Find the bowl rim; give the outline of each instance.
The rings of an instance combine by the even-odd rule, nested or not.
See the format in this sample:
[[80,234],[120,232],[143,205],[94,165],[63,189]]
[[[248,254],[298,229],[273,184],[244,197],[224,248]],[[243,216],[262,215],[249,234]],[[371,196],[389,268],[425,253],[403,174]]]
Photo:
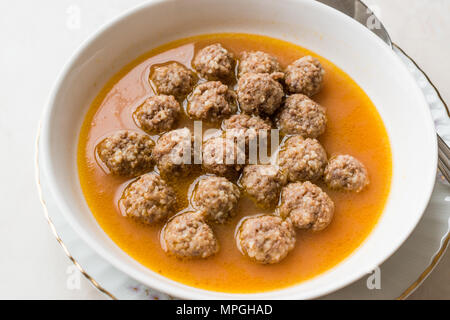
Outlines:
[[[80,45],[66,62],[53,85],[42,114],[41,125],[40,145],[42,150],[43,161],[41,165],[49,182],[50,191],[53,195],[58,207],[71,226],[81,237],[92,248],[115,267],[138,281],[163,292],[185,299],[222,299],[226,298],[243,299],[283,299],[314,298],[325,295],[340,289],[356,281],[367,273],[363,270],[352,273],[338,279],[331,285],[310,290],[307,295],[287,291],[300,285],[304,282],[284,288],[257,293],[228,293],[196,288],[164,277],[168,281],[167,285],[156,278],[151,279],[139,272],[133,267],[125,264],[118,258],[111,254],[102,246],[96,243],[72,215],[67,212],[73,211],[64,198],[64,194],[57,189],[57,178],[52,169],[52,161],[49,155],[50,135],[49,126],[55,104],[55,100],[61,87],[76,61],[93,42],[112,27],[143,9],[161,4],[175,2],[179,0],[150,0],[127,10],[101,26],[85,40]],[[378,263],[379,266],[390,257],[406,240],[418,224],[430,200],[436,176],[434,168],[427,181],[423,181],[424,196],[416,211],[421,212],[411,224],[401,241],[389,248]],[[378,42],[379,47],[395,58],[399,63],[399,67],[408,72],[405,66],[395,54],[391,48],[375,35],[350,17],[339,11],[320,2],[307,0],[282,0],[286,2],[307,2],[311,5],[319,7],[329,14],[339,15],[342,19],[346,19],[347,23],[354,24],[355,28],[363,28],[368,37],[372,37],[372,41]],[[420,104],[427,116],[425,120],[429,133],[435,133],[434,124],[430,110],[420,89],[416,83],[414,87],[423,99]],[[437,168],[437,138],[435,134],[429,136],[432,140],[430,147],[433,152],[428,155],[430,167]],[[349,257],[360,249],[361,245],[351,253]],[[153,271],[149,269],[153,274],[159,275]],[[413,77],[408,73],[409,78]]]

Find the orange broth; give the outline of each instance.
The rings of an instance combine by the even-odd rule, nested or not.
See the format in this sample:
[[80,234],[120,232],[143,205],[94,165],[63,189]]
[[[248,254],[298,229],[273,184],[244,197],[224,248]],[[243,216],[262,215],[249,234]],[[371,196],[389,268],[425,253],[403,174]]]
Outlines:
[[[329,61],[299,46],[283,41],[263,36],[243,34],[214,34],[193,37],[176,41],[150,51],[126,66],[107,83],[92,103],[83,123],[79,139],[78,154],[78,167],[81,186],[88,205],[99,224],[117,245],[134,259],[155,272],[174,280],[195,287],[223,292],[248,293],[268,291],[290,286],[314,277],[335,266],[357,249],[373,229],[382,213],[389,193],[392,171],[390,144],[384,125],[373,103],[360,87],[345,73]],[[133,121],[132,113],[145,99],[154,94],[148,79],[151,66],[170,61],[177,61],[189,67],[196,52],[204,46],[219,42],[238,56],[241,51],[260,50],[276,56],[283,67],[305,55],[313,55],[320,60],[326,72],[323,89],[313,99],[327,108],[328,124],[325,134],[319,138],[329,156],[344,153],[353,155],[364,163],[369,172],[370,184],[364,191],[358,194],[332,191],[320,184],[333,200],[336,208],[334,219],[328,228],[320,232],[297,230],[297,246],[281,263],[274,265],[261,265],[251,261],[240,253],[236,246],[234,236],[236,226],[244,216],[270,212],[257,208],[250,199],[243,197],[240,202],[237,216],[227,225],[212,225],[220,244],[220,251],[216,256],[203,260],[179,260],[166,254],[161,248],[159,234],[161,227],[144,225],[122,215],[117,203],[124,188],[132,179],[111,176],[103,170],[96,159],[95,146],[106,136],[117,130],[130,129],[142,132]],[[172,184],[177,192],[181,210],[189,205],[189,187],[199,174]],[[192,128],[192,122],[184,115],[177,127],[187,126]]]

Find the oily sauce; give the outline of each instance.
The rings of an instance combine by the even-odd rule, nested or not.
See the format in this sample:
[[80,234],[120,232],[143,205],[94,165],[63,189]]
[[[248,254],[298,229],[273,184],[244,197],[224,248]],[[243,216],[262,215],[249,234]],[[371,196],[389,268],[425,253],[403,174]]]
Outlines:
[[[358,85],[340,69],[324,58],[294,44],[263,36],[243,34],[212,34],[179,40],[160,47],[140,57],[125,67],[107,83],[92,103],[81,128],[78,150],[78,167],[81,186],[88,205],[99,224],[117,245],[134,259],[159,274],[188,285],[216,291],[246,293],[268,291],[290,286],[319,275],[342,261],[358,248],[374,227],[383,211],[389,193],[392,171],[392,162],[389,139],[381,119],[373,103]],[[122,215],[118,205],[122,191],[131,180],[106,174],[96,158],[95,147],[102,139],[117,130],[128,129],[141,131],[133,121],[133,112],[148,97],[154,94],[148,79],[152,65],[177,61],[189,67],[196,52],[203,47],[218,42],[238,56],[241,51],[260,50],[276,56],[283,67],[307,54],[318,57],[326,71],[323,90],[312,99],[326,107],[328,119],[327,131],[319,139],[330,156],[344,153],[352,155],[364,163],[369,173],[370,185],[360,194],[331,191],[319,184],[333,199],[336,209],[334,218],[328,229],[315,233],[298,229],[296,247],[281,263],[273,265],[261,265],[251,261],[238,251],[234,237],[236,226],[244,216],[270,212],[258,208],[246,197],[241,198],[237,216],[227,225],[212,225],[220,244],[220,251],[216,256],[203,260],[179,260],[166,254],[161,248],[159,233],[162,226],[150,226],[141,224]],[[189,207],[190,187],[200,173],[172,184],[177,193],[180,210]],[[192,127],[192,121],[183,116],[177,127]],[[209,125],[203,124],[204,130],[208,129]]]

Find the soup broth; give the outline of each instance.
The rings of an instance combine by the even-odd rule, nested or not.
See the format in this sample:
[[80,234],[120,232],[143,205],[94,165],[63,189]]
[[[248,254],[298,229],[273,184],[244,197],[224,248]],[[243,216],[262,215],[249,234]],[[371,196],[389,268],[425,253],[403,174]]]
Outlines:
[[[261,292],[288,287],[314,277],[335,266],[357,249],[373,229],[382,213],[389,193],[392,170],[390,144],[384,125],[373,103],[360,87],[345,73],[331,62],[295,44],[263,36],[244,34],[213,34],[179,40],[150,51],[126,66],[106,84],[92,103],[82,126],[78,149],[78,167],[81,186],[88,205],[100,226],[119,247],[137,261],[157,273],[190,286],[222,292],[245,293]],[[143,224],[122,215],[118,203],[123,190],[133,179],[113,176],[106,173],[96,156],[95,147],[103,138],[117,130],[127,129],[143,132],[133,121],[133,113],[142,102],[154,93],[148,79],[152,66],[175,60],[191,69],[192,60],[198,50],[211,43],[220,43],[237,56],[243,51],[261,50],[277,57],[282,67],[307,54],[318,58],[326,71],[323,88],[313,99],[327,109],[328,124],[326,131],[319,139],[330,157],[337,154],[350,154],[364,163],[369,173],[370,185],[360,193],[339,192],[328,189],[324,184],[318,184],[335,202],[335,215],[329,227],[320,232],[297,230],[297,243],[293,251],[280,263],[272,265],[257,264],[241,254],[235,243],[235,229],[240,220],[246,216],[272,212],[258,208],[249,198],[243,196],[240,201],[237,215],[226,225],[212,225],[220,244],[220,252],[209,259],[181,260],[166,254],[161,247],[160,240],[161,225],[152,226]],[[190,177],[171,183],[177,194],[180,211],[189,207],[190,185],[203,173],[197,172]],[[184,114],[176,127],[193,127],[193,122]],[[204,130],[212,127],[204,124]],[[159,136],[151,136],[156,141]]]

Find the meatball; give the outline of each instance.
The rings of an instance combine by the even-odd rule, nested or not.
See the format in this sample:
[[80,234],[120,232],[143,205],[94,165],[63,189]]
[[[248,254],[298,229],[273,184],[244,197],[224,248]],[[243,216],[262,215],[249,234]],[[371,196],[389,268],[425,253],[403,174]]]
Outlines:
[[218,43],[216,44],[210,45],[204,48],[199,51],[194,59],[193,64],[194,67],[202,77],[211,80],[228,80],[234,76],[234,65],[235,67],[234,55],[222,46],[222,45]]
[[213,255],[219,251],[219,245],[217,239],[211,227],[205,222],[203,217],[201,214],[192,212],[187,212],[176,216],[169,221],[163,230],[163,241],[167,252],[179,258],[206,258]]
[[172,129],[179,117],[181,109],[180,105],[173,96],[163,95],[157,95],[149,98],[135,111],[134,116],[136,123],[145,131],[149,133],[160,133]]
[[105,164],[112,174],[123,176],[135,176],[151,170],[153,166],[152,155],[152,151],[155,143],[147,136],[133,131],[123,130],[124,131],[119,131],[104,139],[96,148],[97,154],[101,161]]
[[223,122],[223,128],[226,132],[229,137],[237,137],[244,136],[246,143],[258,138],[260,132],[265,131],[267,132],[267,137],[269,137],[271,129],[271,124],[269,120],[265,120],[257,116],[252,116],[244,114],[232,115],[229,119],[228,119]]
[[155,68],[151,74],[150,79],[154,84],[156,88],[157,93],[160,94],[172,95],[178,98],[182,98],[188,94],[191,91],[197,80],[195,74],[179,63],[174,62],[169,64],[161,66]]
[[330,159],[330,160],[325,170],[324,177],[325,182],[330,188],[358,192],[362,191],[369,183],[369,179],[367,170],[363,164],[355,158],[349,155],[339,155]]
[[281,195],[281,203],[277,212],[281,217],[290,219],[295,227],[305,229],[310,229],[314,231],[318,231],[322,230],[328,226],[333,218],[334,210],[334,203],[324,191],[319,187],[308,181],[303,183],[299,182],[289,184],[283,188]]
[[323,134],[326,128],[327,120],[325,107],[323,107],[306,96],[302,94],[294,94],[287,98],[277,117],[277,125],[282,134],[298,134],[306,138],[316,138],[322,134]]
[[298,135],[289,138],[279,153],[278,163],[281,168],[287,174],[289,182],[304,181],[309,180],[314,181],[320,179],[322,176],[327,163],[327,157],[326,152],[317,140],[309,138],[305,139]]
[[200,180],[196,188],[194,196],[194,206],[206,214],[208,219],[218,223],[224,223],[229,220],[229,218],[235,215],[240,196],[240,192],[238,187],[224,177],[209,176]]
[[239,65],[239,74],[240,76],[246,73],[266,73],[270,74],[275,73],[280,77],[284,77],[281,72],[281,68],[277,59],[277,58],[266,53],[261,51],[252,51],[250,52],[242,52]]
[[225,85],[218,81],[208,81],[210,82],[203,83],[196,87],[189,99],[188,108],[187,112],[191,118],[201,120],[212,122],[217,122],[223,118],[232,115],[237,111],[236,98],[236,94]]
[[177,203],[176,202],[176,196],[174,190],[166,184],[164,180],[160,178],[160,176],[155,173],[148,173],[143,175],[137,180],[131,183],[125,190],[120,201],[121,208],[123,208],[125,214],[129,217],[134,218],[144,223],[149,224],[160,222],[166,219],[169,215],[175,211]]
[[245,146],[243,150],[240,145],[233,139],[228,139],[224,137],[214,137],[207,140],[203,143],[202,163],[202,167],[205,172],[223,176],[234,177],[245,163]]
[[267,215],[263,215],[246,219],[241,225],[237,239],[239,241],[238,245],[243,253],[256,262],[264,264],[272,264],[277,263],[284,259],[290,251],[294,248],[296,240],[296,234],[291,222],[287,220],[283,221],[280,217]]
[[245,73],[239,78],[237,91],[238,99],[242,111],[249,114],[266,115],[272,115],[279,107],[282,101],[284,94],[281,84],[272,78],[271,75],[264,73],[260,74],[252,73]]
[[260,206],[264,208],[270,208],[276,206],[279,198],[280,191],[285,184],[287,179],[286,175],[276,166],[272,165],[249,165],[244,168],[240,182],[246,194],[256,202]]
[[153,151],[153,156],[156,162],[158,168],[161,174],[166,177],[176,177],[185,176],[190,173],[193,166],[193,138],[189,129],[187,128],[180,128],[182,129],[173,130],[165,134],[159,138]]
[[310,56],[306,56],[297,60],[287,67],[285,75],[285,83],[289,92],[292,93],[301,93],[310,97],[314,95],[319,92],[322,86],[324,76],[325,72],[321,64],[317,59]]

